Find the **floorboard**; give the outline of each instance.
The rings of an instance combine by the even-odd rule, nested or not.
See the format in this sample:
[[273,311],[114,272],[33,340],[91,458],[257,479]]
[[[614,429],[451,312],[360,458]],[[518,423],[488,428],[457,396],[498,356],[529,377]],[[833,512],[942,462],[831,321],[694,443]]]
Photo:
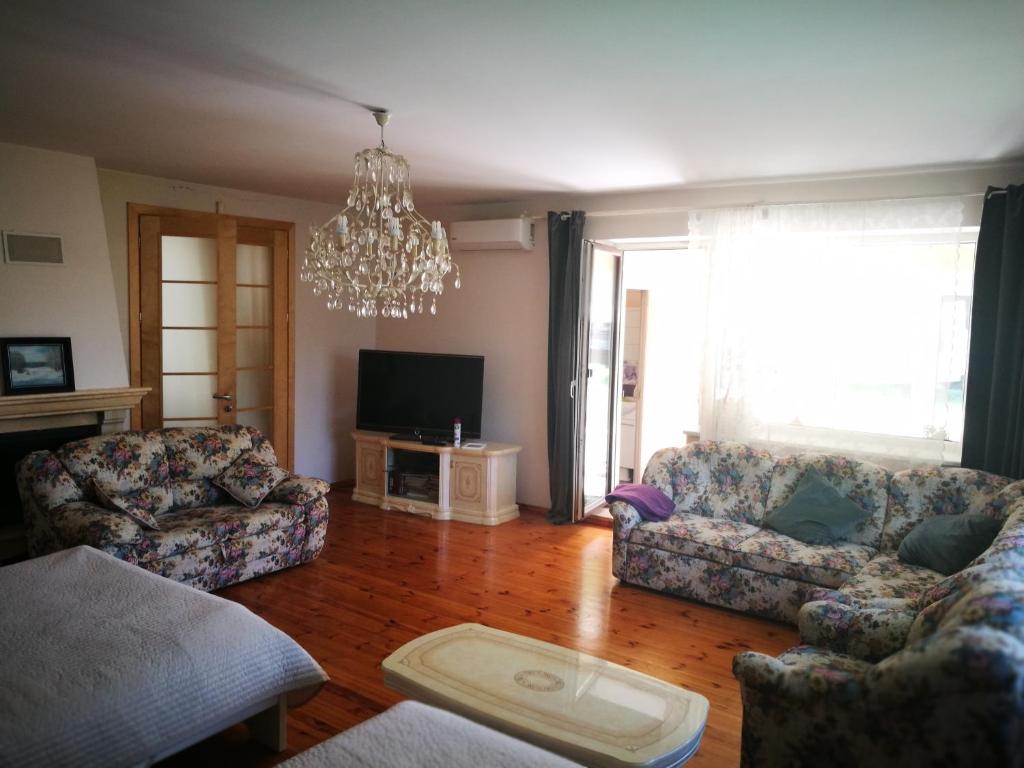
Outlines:
[[420,634],[470,620],[573,648],[638,670],[704,694],[712,705],[701,750],[688,765],[699,767],[738,765],[741,712],[738,686],[730,671],[734,653],[750,649],[775,654],[797,643],[796,631],[791,627],[618,583],[611,573],[611,530],[595,525],[552,526],[536,513],[494,528],[455,522],[438,522],[399,512],[387,512],[350,501],[350,490],[331,493],[331,519],[325,551],[315,562],[221,590],[218,594],[246,606],[303,644],[332,678],[315,699],[289,714],[289,750],[277,756],[250,741],[244,726],[237,726],[164,762],[162,766],[270,766],[380,712],[402,699],[383,684],[380,662],[396,648]]

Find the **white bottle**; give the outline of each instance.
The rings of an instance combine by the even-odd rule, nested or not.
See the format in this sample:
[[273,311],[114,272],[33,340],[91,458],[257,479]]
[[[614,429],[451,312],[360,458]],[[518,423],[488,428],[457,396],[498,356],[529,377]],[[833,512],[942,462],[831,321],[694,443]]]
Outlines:
[[461,428],[462,426],[460,418],[455,418],[453,424],[453,445],[457,448],[461,446]]

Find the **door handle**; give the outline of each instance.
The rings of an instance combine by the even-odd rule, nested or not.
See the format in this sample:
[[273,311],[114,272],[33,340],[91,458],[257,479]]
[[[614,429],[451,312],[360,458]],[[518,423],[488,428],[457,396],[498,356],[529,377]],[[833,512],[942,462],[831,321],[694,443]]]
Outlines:
[[233,396],[229,393],[219,394],[214,393],[212,396],[213,399],[226,400],[233,400]]

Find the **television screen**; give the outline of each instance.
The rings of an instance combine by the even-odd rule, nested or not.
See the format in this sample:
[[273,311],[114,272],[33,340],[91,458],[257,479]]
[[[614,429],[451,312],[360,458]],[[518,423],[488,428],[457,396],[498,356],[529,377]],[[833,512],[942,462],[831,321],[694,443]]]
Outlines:
[[454,418],[461,418],[463,439],[481,438],[484,358],[475,356],[399,352],[363,349],[359,355],[357,411],[357,429],[406,434],[420,433],[431,437],[451,437]]

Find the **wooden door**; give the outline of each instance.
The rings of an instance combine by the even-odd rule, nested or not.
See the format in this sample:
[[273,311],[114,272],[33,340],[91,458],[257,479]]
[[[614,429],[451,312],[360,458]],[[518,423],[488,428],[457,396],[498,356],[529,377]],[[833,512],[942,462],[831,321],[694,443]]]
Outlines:
[[137,232],[136,249],[130,249],[131,294],[137,306],[132,309],[132,378],[150,389],[134,422],[137,428],[242,424],[257,427],[271,439],[282,465],[291,466],[291,419],[290,246],[292,225],[223,215],[129,206],[129,222]]

